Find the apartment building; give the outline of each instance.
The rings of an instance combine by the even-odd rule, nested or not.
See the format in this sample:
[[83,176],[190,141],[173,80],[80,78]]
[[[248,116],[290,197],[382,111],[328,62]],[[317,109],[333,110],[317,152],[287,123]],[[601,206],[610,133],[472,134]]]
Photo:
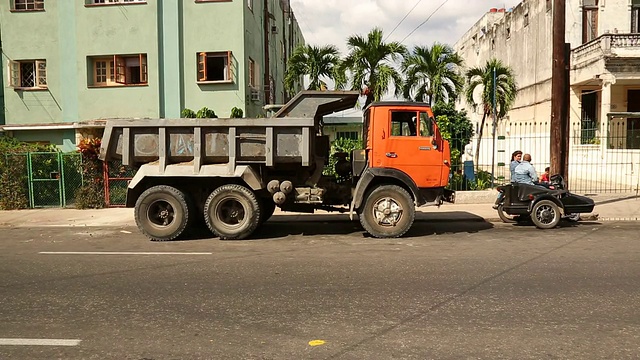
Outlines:
[[81,136],[98,131],[107,118],[178,118],[185,107],[196,111],[204,106],[213,109],[219,117],[229,117],[233,106],[242,109],[246,117],[264,115],[263,105],[271,103],[284,103],[292,94],[286,94],[283,86],[285,66],[288,56],[304,39],[288,0],[191,0],[171,1],[149,0],[0,0],[0,35],[2,50],[4,117],[1,128],[7,134],[23,140],[55,144],[64,150],[72,150]]
[[[582,182],[584,189],[605,188],[619,190],[638,189],[640,158],[640,120],[635,112],[640,112],[640,0],[566,0],[566,41],[570,46],[570,147],[569,172],[575,186]],[[551,110],[552,40],[552,0],[524,0],[512,9],[490,9],[453,47],[464,57],[466,68],[483,66],[489,58],[498,58],[514,70],[518,87],[518,94],[514,105],[507,117],[499,122],[496,128],[498,146],[494,147],[492,141],[493,128],[491,119],[486,122],[481,146],[480,162],[486,169],[494,153],[500,163],[508,163],[510,152],[517,149],[532,153],[539,169],[550,164],[549,141]],[[461,103],[470,113],[474,122],[479,124],[483,109],[473,108],[468,104]],[[593,182],[597,179],[606,179],[607,184]]]

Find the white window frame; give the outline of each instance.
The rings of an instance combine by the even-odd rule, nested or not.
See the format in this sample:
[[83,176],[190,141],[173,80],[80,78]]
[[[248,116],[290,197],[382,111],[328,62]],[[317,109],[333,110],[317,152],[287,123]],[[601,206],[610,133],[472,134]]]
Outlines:
[[44,11],[45,9],[44,0],[11,0],[11,11]]
[[[232,51],[222,51],[220,52],[198,52],[196,55],[196,64],[197,74],[196,80],[198,84],[217,83],[233,83],[234,75]],[[223,77],[222,79],[213,79],[211,74],[213,70],[209,66],[207,60],[211,58],[223,58],[224,64],[224,68],[222,73]]]
[[[29,90],[46,89],[48,88],[46,73],[46,60],[41,59],[39,60],[10,60],[8,64],[9,66],[8,72],[9,80],[9,86],[15,89]],[[33,66],[33,78],[34,86],[24,86],[22,80],[24,75],[22,69],[24,64],[30,64]]]
[[251,58],[249,58],[248,65],[248,83],[250,87],[255,89],[258,85],[257,81],[256,62]]

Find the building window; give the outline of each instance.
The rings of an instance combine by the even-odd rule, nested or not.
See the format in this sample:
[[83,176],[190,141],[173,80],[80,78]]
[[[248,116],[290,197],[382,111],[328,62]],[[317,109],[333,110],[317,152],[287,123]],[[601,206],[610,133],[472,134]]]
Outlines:
[[583,31],[582,39],[584,43],[594,40],[598,35],[598,0],[583,0],[583,5],[582,10],[583,14],[582,19],[582,33]]
[[226,52],[202,52],[197,54],[197,68],[198,72],[197,77],[197,82],[231,82],[233,77],[232,74],[231,51]]
[[592,90],[582,91],[581,100],[581,144],[592,144],[596,138],[597,122],[596,114],[597,110],[597,92]]
[[249,85],[252,89],[257,87],[256,76],[256,65],[254,60],[250,58],[249,57],[248,69]]
[[110,86],[135,85],[143,85],[148,84],[148,70],[146,54],[139,54],[135,55],[114,55],[94,57],[89,58],[89,62],[92,67],[92,79],[89,80],[90,85],[99,87]]
[[30,60],[26,61],[9,61],[10,71],[10,86],[17,89],[38,89],[47,88],[46,67],[46,60]]
[[338,131],[336,134],[336,139],[347,139],[358,140],[359,136],[358,132],[356,131]]
[[529,14],[528,12],[524,14],[524,19],[523,17],[524,24],[523,26],[525,27],[529,25]]
[[508,27],[506,29],[506,39],[510,39],[511,35],[511,29],[512,28]]
[[631,17],[631,33],[640,33],[640,0],[632,0]]
[[39,11],[44,10],[44,0],[12,0],[12,10],[17,11]]

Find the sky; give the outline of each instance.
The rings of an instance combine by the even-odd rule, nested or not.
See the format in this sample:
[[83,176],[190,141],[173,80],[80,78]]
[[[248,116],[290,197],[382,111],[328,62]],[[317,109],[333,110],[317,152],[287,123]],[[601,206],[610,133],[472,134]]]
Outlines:
[[[339,49],[343,56],[347,54],[346,39],[353,34],[365,37],[373,27],[381,27],[386,41],[399,41],[410,49],[417,45],[422,46],[431,45],[435,42],[445,43],[453,46],[482,16],[492,8],[503,8],[508,9],[517,5],[522,0],[322,0],[289,0],[307,44],[317,46],[334,45]],[[386,100],[394,98],[391,90],[382,98]],[[332,87],[331,81],[324,79]],[[304,86],[308,85],[307,78]],[[347,111],[348,114],[355,111]]]
[[[436,41],[452,45],[491,8],[510,8],[518,4],[521,0],[322,0],[290,0],[295,15],[299,23],[307,44],[318,46],[335,45],[342,53],[346,54],[346,40],[348,36],[356,34],[364,36],[374,27],[380,27],[388,41],[400,41],[410,48],[416,45],[430,45]],[[418,26],[430,18],[423,26]],[[400,23],[407,13],[409,15]]]

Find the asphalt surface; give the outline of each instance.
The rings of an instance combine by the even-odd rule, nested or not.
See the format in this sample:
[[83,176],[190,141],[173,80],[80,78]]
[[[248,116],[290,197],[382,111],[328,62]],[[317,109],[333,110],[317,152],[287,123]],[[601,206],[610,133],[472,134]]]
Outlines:
[[[381,240],[365,237],[357,222],[298,222],[268,222],[252,240],[228,241],[192,236],[190,240],[151,243],[132,227],[94,227],[0,228],[0,359],[503,359],[636,359],[640,353],[640,223],[584,222],[544,231],[531,227],[482,222],[418,222],[406,238]],[[2,345],[17,339],[68,341],[76,346],[44,345]]]

